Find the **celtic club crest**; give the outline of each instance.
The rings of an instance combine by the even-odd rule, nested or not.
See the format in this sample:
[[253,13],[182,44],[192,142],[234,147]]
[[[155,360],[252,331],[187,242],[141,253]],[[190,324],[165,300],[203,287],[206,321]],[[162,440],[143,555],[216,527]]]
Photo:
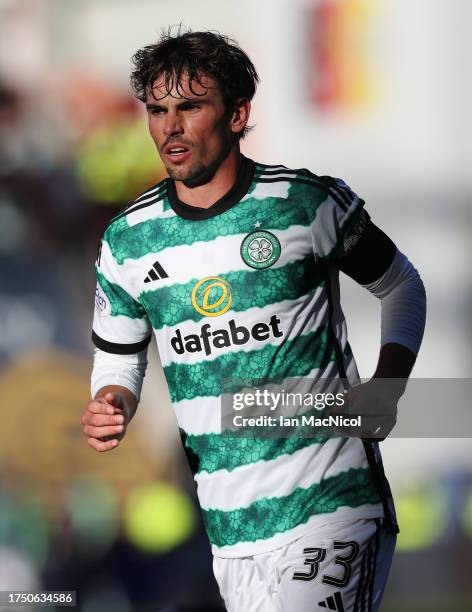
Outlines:
[[261,269],[267,268],[273,265],[279,258],[281,251],[281,246],[277,237],[273,234],[267,231],[254,231],[245,237],[241,245],[241,256],[244,262],[252,268]]

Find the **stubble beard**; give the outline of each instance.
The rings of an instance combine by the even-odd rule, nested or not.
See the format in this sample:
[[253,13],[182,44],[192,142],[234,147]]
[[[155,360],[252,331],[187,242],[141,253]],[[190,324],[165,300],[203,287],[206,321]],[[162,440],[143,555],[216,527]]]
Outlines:
[[202,164],[196,164],[188,168],[176,168],[168,167],[166,168],[170,179],[183,182],[183,184],[189,187],[194,186],[201,184],[206,181],[200,182],[200,177],[206,175],[207,168]]
[[170,178],[175,181],[181,181],[187,188],[193,188],[208,183],[214,176],[217,170],[229,153],[234,143],[232,140],[228,140],[222,148],[219,155],[214,161],[207,165],[200,163],[196,163],[189,168],[178,168],[166,167],[168,173]]

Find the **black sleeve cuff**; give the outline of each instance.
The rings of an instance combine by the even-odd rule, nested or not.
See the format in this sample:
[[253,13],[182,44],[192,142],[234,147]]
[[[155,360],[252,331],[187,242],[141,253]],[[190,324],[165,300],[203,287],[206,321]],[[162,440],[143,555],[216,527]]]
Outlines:
[[95,331],[92,331],[92,341],[96,347],[106,352],[116,354],[124,355],[137,353],[145,349],[151,341],[152,334],[140,342],[129,344],[114,343],[103,339],[96,334]]

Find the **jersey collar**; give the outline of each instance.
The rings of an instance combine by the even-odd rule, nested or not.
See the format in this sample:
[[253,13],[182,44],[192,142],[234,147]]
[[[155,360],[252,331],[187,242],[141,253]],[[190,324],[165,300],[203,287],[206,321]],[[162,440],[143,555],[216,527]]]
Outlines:
[[236,205],[248,191],[254,177],[255,165],[254,161],[241,155],[241,162],[235,182],[232,188],[214,204],[208,208],[203,208],[186,204],[179,199],[176,190],[174,181],[166,178],[167,194],[171,206],[177,215],[185,219],[194,220],[201,220],[213,217],[222,213]]

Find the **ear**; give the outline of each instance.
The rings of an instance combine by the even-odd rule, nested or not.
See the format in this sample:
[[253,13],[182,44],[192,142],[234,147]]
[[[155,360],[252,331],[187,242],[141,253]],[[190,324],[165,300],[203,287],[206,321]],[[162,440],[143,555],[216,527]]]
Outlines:
[[231,119],[230,126],[233,133],[237,134],[241,134],[246,126],[248,122],[250,113],[251,105],[250,101],[246,98],[241,98],[236,101]]

